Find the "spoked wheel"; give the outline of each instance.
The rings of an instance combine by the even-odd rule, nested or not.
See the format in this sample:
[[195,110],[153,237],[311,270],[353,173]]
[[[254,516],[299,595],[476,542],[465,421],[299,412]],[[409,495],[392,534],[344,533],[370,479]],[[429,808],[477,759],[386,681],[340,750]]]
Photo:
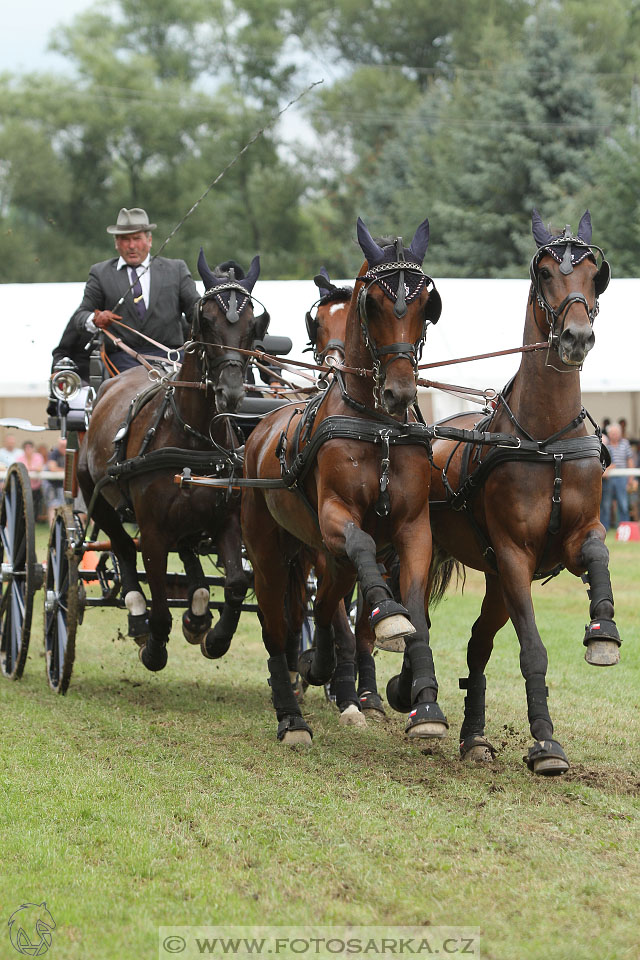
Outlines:
[[79,594],[78,560],[71,542],[80,534],[71,508],[66,505],[57,509],[51,528],[47,552],[47,565],[45,585],[44,616],[44,633],[47,677],[51,689],[56,693],[64,694],[69,686],[75,655],[75,640],[80,611]]
[[33,499],[28,472],[22,463],[15,463],[9,467],[6,475],[0,512],[0,585],[1,589],[0,612],[0,666],[4,675],[12,679],[19,679],[22,675],[27,655],[30,636],[34,593],[42,581],[37,575],[39,569],[36,562],[35,549],[35,525]]

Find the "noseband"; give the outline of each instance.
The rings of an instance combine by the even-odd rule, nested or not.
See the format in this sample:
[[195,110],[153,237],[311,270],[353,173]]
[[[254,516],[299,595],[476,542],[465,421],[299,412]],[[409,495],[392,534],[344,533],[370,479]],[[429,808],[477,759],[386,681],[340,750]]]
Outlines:
[[[535,298],[541,309],[545,312],[549,328],[548,339],[548,347],[558,352],[569,309],[575,303],[580,303],[584,306],[591,328],[599,312],[599,295],[607,288],[610,277],[610,267],[601,248],[571,235],[570,227],[566,226],[563,236],[554,238],[537,250],[530,263],[530,274],[532,286],[530,302]],[[590,256],[597,265],[599,255],[601,261],[594,280],[596,297],[593,309],[591,309],[584,295],[576,291],[569,293],[555,309],[549,303],[542,289],[538,266],[540,259],[548,253],[560,264],[560,271],[564,276],[572,273],[575,266]],[[560,257],[558,248],[565,247],[564,255]],[[536,317],[536,325],[540,328]]]
[[[394,315],[400,319],[407,314],[407,304],[416,299],[426,285],[433,284],[432,278],[425,274],[419,265],[405,260],[401,239],[397,239],[396,244],[397,261],[385,262],[369,268],[366,273],[355,280],[363,283],[357,298],[357,308],[364,340],[373,360],[374,399],[376,408],[382,407],[381,390],[390,364],[396,360],[407,359],[411,363],[416,383],[419,375],[418,366],[420,360],[429,322],[437,322],[438,316],[430,316],[425,312],[420,335],[414,343],[401,342],[378,346],[370,333],[366,302],[369,289],[377,282],[389,300],[394,300]],[[419,274],[419,279],[414,289],[410,293],[404,282],[405,273]],[[387,283],[387,278],[399,274],[397,292]],[[382,357],[388,357],[383,363]]]

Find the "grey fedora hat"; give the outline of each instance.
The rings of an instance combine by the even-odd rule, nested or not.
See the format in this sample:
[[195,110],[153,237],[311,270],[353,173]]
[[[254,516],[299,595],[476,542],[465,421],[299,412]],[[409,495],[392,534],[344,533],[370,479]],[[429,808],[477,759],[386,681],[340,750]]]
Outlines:
[[148,222],[148,217],[146,211],[141,208],[121,208],[118,214],[116,224],[106,227],[108,233],[118,235],[149,231],[155,229],[157,225]]

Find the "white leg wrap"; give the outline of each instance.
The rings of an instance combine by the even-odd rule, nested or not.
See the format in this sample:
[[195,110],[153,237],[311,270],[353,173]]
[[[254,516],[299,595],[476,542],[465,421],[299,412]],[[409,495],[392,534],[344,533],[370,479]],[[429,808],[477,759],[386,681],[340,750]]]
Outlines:
[[208,608],[209,600],[209,589],[206,587],[202,587],[195,590],[191,602],[191,611],[196,616],[200,616],[204,614]]
[[136,616],[146,613],[146,600],[142,593],[137,591],[129,591],[125,597],[125,605],[129,613]]

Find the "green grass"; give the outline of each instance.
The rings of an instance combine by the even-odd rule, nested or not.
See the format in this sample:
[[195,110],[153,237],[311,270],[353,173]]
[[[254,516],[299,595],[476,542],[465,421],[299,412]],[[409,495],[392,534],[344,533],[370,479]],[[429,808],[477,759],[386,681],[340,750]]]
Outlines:
[[[434,614],[432,634],[442,705],[451,724],[450,737],[432,753],[405,741],[401,715],[361,732],[338,727],[337,713],[316,689],[308,692],[303,710],[314,731],[314,748],[300,753],[278,745],[266,681],[266,660],[255,618],[244,614],[227,658],[211,663],[182,640],[177,610],[168,666],[161,674],[148,674],[139,663],[133,643],[122,639],[123,612],[90,609],[79,632],[74,673],[67,697],[54,697],[46,683],[38,614],[23,680],[0,683],[2,746],[0,753],[0,958],[16,956],[2,924],[21,903],[46,901],[58,925],[49,955],[55,960],[157,957],[159,927],[174,924],[419,924],[480,926],[482,957],[500,960],[624,960],[637,957],[640,898],[639,816],[640,770],[638,614],[639,546],[609,542],[618,626],[624,641],[620,666],[606,670],[589,667],[583,659],[582,635],[588,607],[584,585],[566,573],[545,587],[533,587],[538,623],[549,653],[550,710],[572,768],[563,779],[535,779],[521,762],[530,740],[516,638],[510,625],[501,630],[488,671],[487,732],[501,752],[492,767],[463,765],[457,756],[466,642],[482,596],[480,578],[470,571],[464,594],[450,594]],[[381,653],[376,657],[382,687],[400,665],[397,655]]]

